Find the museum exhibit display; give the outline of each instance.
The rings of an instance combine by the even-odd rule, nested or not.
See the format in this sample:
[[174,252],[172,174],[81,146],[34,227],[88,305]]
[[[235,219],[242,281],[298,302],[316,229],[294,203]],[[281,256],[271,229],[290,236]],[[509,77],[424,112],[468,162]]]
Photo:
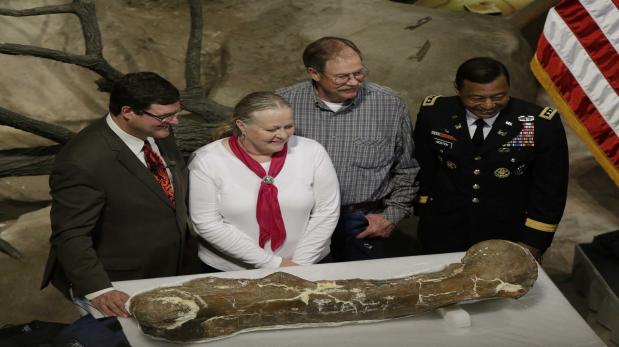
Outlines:
[[[578,27],[571,33],[556,29],[543,40],[562,38],[578,43],[578,35],[596,33],[598,38],[612,37],[616,26],[595,24],[601,19],[612,22],[619,14],[611,0],[569,1],[584,11],[548,11],[558,0],[511,0],[467,1],[468,13],[460,0],[420,0],[404,1],[344,0],[335,2],[274,0],[267,2],[227,1],[75,0],[7,0],[0,5],[0,57],[2,61],[4,90],[0,95],[0,205],[0,265],[6,285],[0,287],[0,296],[5,298],[1,317],[4,327],[42,321],[70,324],[81,318],[76,306],[53,287],[40,290],[41,271],[48,257],[51,228],[48,176],[56,152],[78,131],[106,114],[110,78],[134,71],[154,71],[173,81],[182,92],[188,111],[176,131],[183,154],[187,155],[210,140],[210,130],[229,115],[230,108],[241,96],[256,90],[273,90],[307,78],[301,57],[304,45],[319,37],[330,35],[350,38],[364,51],[364,61],[371,73],[368,80],[388,86],[403,97],[414,121],[416,111],[426,95],[453,95],[453,74],[460,63],[471,56],[488,55],[505,63],[511,71],[513,96],[555,108],[557,101],[540,87],[529,67],[549,12],[556,23],[565,13],[579,17],[561,28]],[[534,286],[522,298],[463,302],[400,318],[378,319],[369,324],[354,324],[362,321],[299,323],[300,329],[258,327],[241,330],[218,340],[207,338],[207,346],[398,346],[502,346],[506,345],[581,346],[603,346],[619,341],[618,308],[591,271],[582,246],[600,234],[619,229],[619,198],[616,181],[611,180],[581,138],[584,128],[569,128],[565,111],[560,110],[570,148],[570,178],[567,207],[551,247],[546,251]],[[389,258],[355,264],[336,263],[280,269],[298,279],[283,279],[294,283],[360,279],[382,280],[430,272],[459,261],[464,253],[420,255],[415,216],[405,220],[392,235]],[[183,283],[206,276],[206,274],[113,282],[115,288],[132,296],[160,286]],[[136,318],[118,319],[132,347],[175,346],[164,337],[156,340],[143,333]],[[244,278],[253,280],[274,275],[274,269],[256,269],[236,272],[207,274],[214,278]],[[611,69],[613,58],[594,62],[575,54],[568,55],[578,69]],[[469,326],[463,328],[450,325],[443,311],[468,315]],[[569,77],[553,53],[554,61],[549,66],[560,81]],[[608,93],[613,88],[595,88],[596,93]],[[603,78],[588,79],[586,84],[604,82]],[[588,6],[611,8],[600,11],[587,10]],[[502,16],[479,15],[501,11]],[[604,97],[605,105],[617,105]]]
[[479,243],[470,248],[460,262],[447,265],[440,271],[381,280],[361,279],[311,281],[283,272],[276,272],[260,279],[228,279],[212,277],[199,278],[179,285],[163,287],[137,294],[130,299],[129,308],[145,334],[172,341],[199,341],[231,335],[246,330],[301,327],[340,324],[348,322],[381,320],[417,314],[462,301],[502,297],[518,298],[526,294],[537,278],[537,263],[527,250],[512,242],[500,240],[492,240]]

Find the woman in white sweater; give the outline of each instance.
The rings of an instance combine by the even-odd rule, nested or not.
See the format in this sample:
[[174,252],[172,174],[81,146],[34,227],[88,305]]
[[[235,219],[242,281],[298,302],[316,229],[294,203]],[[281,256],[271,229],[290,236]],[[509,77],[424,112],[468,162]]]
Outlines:
[[324,148],[314,140],[295,136],[292,109],[286,100],[272,92],[256,92],[246,96],[235,106],[232,123],[223,132],[222,136],[231,135],[213,142],[197,150],[189,166],[190,174],[189,205],[191,219],[197,233],[208,242],[201,245],[198,253],[201,260],[209,266],[222,271],[229,271],[256,268],[275,268],[283,266],[306,265],[318,262],[328,254],[331,235],[338,221],[340,204],[339,187],[334,167]]

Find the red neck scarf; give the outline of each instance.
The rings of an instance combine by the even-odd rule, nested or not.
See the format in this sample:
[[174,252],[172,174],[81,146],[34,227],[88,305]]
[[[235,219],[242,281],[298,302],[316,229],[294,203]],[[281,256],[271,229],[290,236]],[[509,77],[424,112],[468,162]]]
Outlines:
[[253,172],[262,179],[258,194],[257,203],[256,216],[259,227],[259,244],[263,249],[267,240],[271,239],[271,249],[274,251],[283,244],[286,237],[286,232],[277,195],[278,191],[274,183],[274,179],[283,168],[287,153],[287,143],[282,150],[272,155],[268,175],[265,171],[263,167],[240,147],[237,136],[232,135],[229,139],[229,145],[232,151],[236,156],[240,160]]

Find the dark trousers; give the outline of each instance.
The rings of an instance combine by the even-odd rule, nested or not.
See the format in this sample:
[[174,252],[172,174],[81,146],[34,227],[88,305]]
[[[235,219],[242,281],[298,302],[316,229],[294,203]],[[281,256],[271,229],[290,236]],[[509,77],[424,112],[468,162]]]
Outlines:
[[430,254],[466,251],[473,245],[479,242],[492,239],[500,239],[518,242],[522,234],[522,229],[524,224],[524,220],[493,220],[489,218],[482,220],[476,220],[471,218],[471,216],[464,213],[456,214],[428,215],[420,217],[418,228],[418,237],[422,247],[423,254]]
[[339,220],[331,239],[331,255],[334,262],[339,262],[385,258],[385,239],[381,238],[372,238],[356,239],[356,235],[366,229],[369,224],[365,216],[368,213],[376,211],[364,210],[358,210],[349,212],[342,210],[340,216]]
[[211,266],[203,262],[201,262],[201,267],[202,273],[213,273],[222,272],[222,271]]

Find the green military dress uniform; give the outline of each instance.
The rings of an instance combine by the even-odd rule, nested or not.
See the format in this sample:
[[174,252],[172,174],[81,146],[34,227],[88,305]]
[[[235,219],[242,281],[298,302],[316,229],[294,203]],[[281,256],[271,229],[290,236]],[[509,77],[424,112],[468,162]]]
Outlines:
[[418,229],[420,242],[425,253],[436,253],[462,251],[480,241],[490,239],[504,239],[525,243],[544,251],[550,244],[565,207],[568,177],[568,152],[565,132],[558,114],[553,108],[543,108],[513,97],[498,116],[483,144],[478,148],[471,140],[466,118],[466,109],[457,96],[449,97],[430,96],[425,99],[418,115],[414,133],[415,155],[421,168],[415,181],[420,185],[416,214],[420,217]]

